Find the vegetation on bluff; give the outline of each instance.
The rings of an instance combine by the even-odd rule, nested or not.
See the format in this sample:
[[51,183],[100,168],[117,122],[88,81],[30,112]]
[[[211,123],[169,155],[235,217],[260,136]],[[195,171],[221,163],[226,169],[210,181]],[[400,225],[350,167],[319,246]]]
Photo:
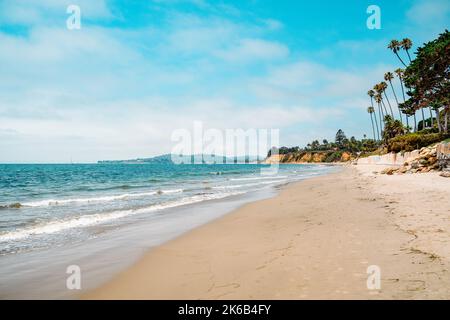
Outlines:
[[278,149],[272,148],[268,153],[268,157],[274,154],[278,154],[282,156],[280,162],[334,162],[347,161],[359,155],[372,152],[376,150],[378,146],[374,140],[365,138],[361,140],[357,140],[355,137],[347,138],[343,130],[339,129],[336,134],[334,142],[329,141],[325,139],[320,143],[317,139],[308,144],[303,149],[298,146],[290,148],[286,147],[282,147]]
[[[368,92],[371,105],[367,110],[370,116],[374,140],[386,147],[388,151],[409,151],[444,139],[449,136],[450,114],[450,32],[446,30],[436,39],[424,44],[416,50],[414,59],[411,57],[410,50],[413,44],[411,40],[406,38],[401,41],[393,40],[389,43],[388,47],[396,56],[405,69],[397,69],[393,72],[387,72],[384,76],[384,81],[377,84]],[[391,101],[386,93],[389,86],[396,102],[395,106],[398,111],[398,118],[393,111]],[[401,100],[396,92],[392,82],[397,75],[401,90]],[[402,51],[406,52],[406,56],[401,56]],[[417,122],[417,113],[421,119]],[[374,120],[378,117],[379,121]]]

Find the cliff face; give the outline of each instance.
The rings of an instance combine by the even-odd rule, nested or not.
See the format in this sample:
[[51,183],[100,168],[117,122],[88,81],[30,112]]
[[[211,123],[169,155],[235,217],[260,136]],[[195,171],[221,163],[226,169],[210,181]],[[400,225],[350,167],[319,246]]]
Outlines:
[[273,155],[270,157],[265,159],[264,163],[268,164],[279,163],[290,163],[294,164],[309,163],[339,162],[346,162],[352,160],[353,156],[349,152],[331,151],[319,151],[317,152],[307,152],[291,153],[280,155]]

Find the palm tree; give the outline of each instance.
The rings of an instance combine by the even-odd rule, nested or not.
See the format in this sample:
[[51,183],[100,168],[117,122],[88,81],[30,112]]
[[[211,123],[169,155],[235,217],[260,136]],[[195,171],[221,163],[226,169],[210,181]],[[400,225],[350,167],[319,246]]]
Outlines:
[[400,68],[399,68],[394,71],[397,75],[399,79],[401,86],[402,91],[403,101],[406,101],[405,93],[404,91],[403,78],[404,70]]
[[380,116],[379,123],[380,121],[380,138],[383,134],[383,121],[384,117],[383,110],[381,106],[381,103],[382,99],[380,94],[376,94],[374,97],[374,99],[376,102],[377,103]]
[[[380,103],[384,108],[384,114],[387,115],[388,113],[386,107],[382,98],[382,88],[381,84],[376,84],[373,89],[376,93],[375,99],[376,98],[380,101],[378,102],[377,99],[374,100],[377,101],[377,103]],[[382,120],[384,120],[384,115],[382,115]]]
[[392,79],[394,78],[394,74],[391,72],[386,72],[384,76],[385,81],[388,81],[392,90],[397,106],[397,107],[399,114],[401,124],[402,122],[402,117],[401,112],[398,106],[399,106],[399,102],[395,92],[395,90],[392,83]]
[[378,140],[376,139],[374,123],[373,119],[372,114],[375,112],[373,107],[371,106],[370,105],[367,109],[368,114],[369,113],[371,121],[373,133],[374,139],[374,141]]
[[[390,110],[390,111],[392,118],[394,118],[393,111],[389,100],[386,93],[387,85],[387,83],[383,81],[379,84],[380,91],[380,95],[381,94],[385,93],[384,94],[389,106]],[[383,102],[382,102],[383,104],[385,103]]]
[[[371,106],[374,111],[375,111],[373,104],[373,99],[375,95],[375,94],[374,90],[369,90],[367,93],[370,98]],[[374,112],[374,117],[376,126],[377,134],[378,138],[381,139],[380,132],[381,128],[381,126],[379,130],[378,125],[378,124],[376,116],[376,112]],[[381,122],[381,114],[379,114],[380,120]]]
[[[406,100],[404,87],[403,80],[403,76],[404,70],[400,68],[399,68],[394,71],[397,75],[399,79],[401,85],[401,89],[403,98],[403,102],[407,101]],[[417,127],[416,126],[416,116],[414,112],[414,129],[413,131],[415,132]],[[407,114],[405,114],[406,117],[407,127],[409,127],[409,115]]]
[[412,42],[409,38],[404,38],[400,43],[402,49],[404,49],[406,51],[408,58],[411,64],[411,58],[409,52],[409,51],[412,47],[413,43]]
[[404,66],[407,67],[407,66],[401,58],[398,53],[401,47],[401,43],[397,40],[391,40],[391,41],[388,46],[388,48],[392,50],[393,52]]

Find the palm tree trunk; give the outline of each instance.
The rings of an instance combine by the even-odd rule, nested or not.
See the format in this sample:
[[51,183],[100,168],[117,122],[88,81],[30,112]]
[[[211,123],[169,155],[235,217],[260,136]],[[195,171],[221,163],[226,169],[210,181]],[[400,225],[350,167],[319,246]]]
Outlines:
[[388,103],[390,110],[392,118],[395,119],[391,105],[389,100],[385,91],[384,90],[384,94]]
[[431,125],[432,128],[434,123],[433,119],[432,110],[430,106],[428,108],[430,113]]
[[400,120],[402,124],[403,124],[403,123],[401,112],[399,106],[399,102],[397,97],[393,86],[391,80],[389,80],[390,85],[396,102],[398,111],[399,113]]
[[373,108],[374,112],[374,117],[376,126],[377,134],[378,138],[380,138],[380,132],[378,128],[378,124],[376,116],[376,112],[373,104],[373,98],[371,95],[370,99],[372,108]]
[[414,111],[414,132],[416,132],[418,130],[417,125],[416,111]]
[[425,128],[425,116],[424,111],[422,106],[421,110],[422,116],[422,130],[426,129]]
[[448,119],[450,116],[450,108],[446,106],[444,116],[445,117],[444,126],[444,132],[447,133],[448,133]]
[[412,62],[409,52],[409,50],[404,50],[406,51],[410,64]]
[[377,119],[376,114],[376,113],[374,110],[373,117],[374,115],[374,120],[377,133],[378,141],[380,138],[380,133],[378,127]]
[[406,113],[405,115],[406,119],[406,126],[408,129],[408,133],[409,131],[409,117]]
[[407,67],[407,66],[401,58],[398,53],[399,52],[395,52],[395,53],[397,57],[404,66]]
[[403,81],[401,77],[399,75],[399,79],[401,84],[401,89],[404,103],[406,101],[404,89]]
[[382,119],[384,118],[383,111],[380,103],[378,103],[378,107],[380,116],[380,141],[383,134],[383,123]]
[[439,134],[442,130],[440,122],[440,119],[439,108],[437,108],[435,109],[436,115],[436,117]]
[[[385,104],[383,100],[381,100],[382,106],[384,107],[385,115],[388,115],[388,112]],[[384,120],[384,115],[383,117],[383,122]]]
[[375,130],[373,120],[372,113],[370,113],[370,117],[372,126],[373,135],[374,137],[374,141],[376,141]]

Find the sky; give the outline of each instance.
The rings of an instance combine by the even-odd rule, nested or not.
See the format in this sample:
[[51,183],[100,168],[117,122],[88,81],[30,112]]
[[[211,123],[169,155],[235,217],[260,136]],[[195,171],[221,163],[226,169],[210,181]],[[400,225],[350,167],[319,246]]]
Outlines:
[[[366,94],[374,84],[383,80],[383,73],[402,67],[396,57],[386,47],[391,39],[411,38],[415,47],[436,37],[450,25],[450,2],[446,0],[355,0],[327,1],[247,0],[225,1],[190,0],[35,0],[0,0],[0,163],[43,163],[92,162],[105,159],[128,159],[153,156],[170,152],[173,147],[172,133],[179,128],[192,129],[194,121],[202,121],[205,128],[226,129],[279,129],[281,145],[303,146],[314,139],[333,139],[337,130],[342,128],[347,135],[361,138],[372,134],[370,119],[366,111],[370,103]],[[65,11],[70,3],[79,6],[81,13],[81,29],[68,30],[66,22],[70,15]],[[378,5],[381,11],[381,30],[367,29],[368,5]]]

